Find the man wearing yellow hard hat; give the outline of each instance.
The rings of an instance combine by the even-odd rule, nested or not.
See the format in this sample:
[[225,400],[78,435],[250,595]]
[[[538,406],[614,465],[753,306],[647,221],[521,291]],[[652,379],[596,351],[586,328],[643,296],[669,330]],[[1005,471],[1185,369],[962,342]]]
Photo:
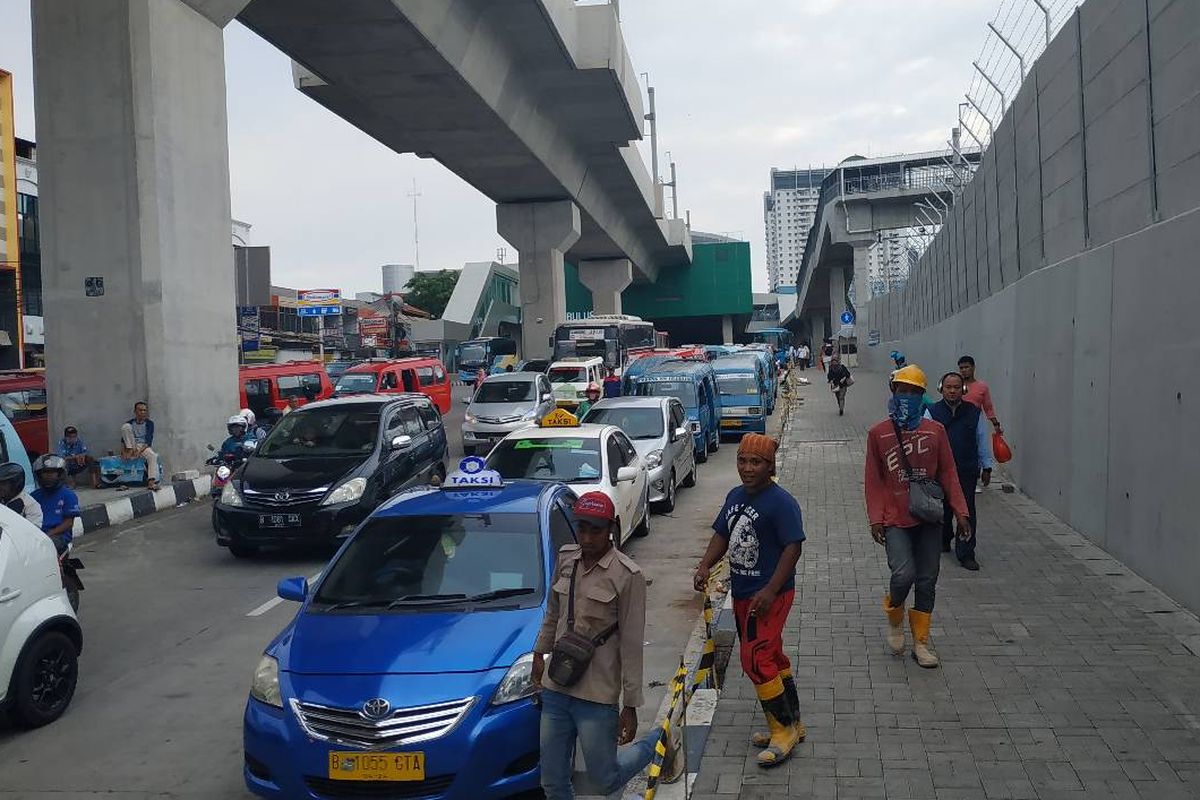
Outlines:
[[882,603],[888,620],[887,646],[895,656],[903,654],[905,641],[903,625],[907,595],[913,591],[913,605],[908,615],[913,639],[912,656],[922,668],[938,667],[938,658],[928,641],[940,565],[943,500],[950,505],[959,527],[960,538],[972,536],[968,514],[949,441],[942,425],[923,416],[927,378],[918,365],[908,364],[892,372],[887,417],[868,431],[864,483],[872,539],[886,548],[890,573],[889,590]]

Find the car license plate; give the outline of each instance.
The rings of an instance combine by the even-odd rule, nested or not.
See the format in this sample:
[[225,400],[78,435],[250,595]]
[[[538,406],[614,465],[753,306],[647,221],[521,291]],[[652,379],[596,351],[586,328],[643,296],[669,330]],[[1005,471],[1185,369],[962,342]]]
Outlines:
[[301,526],[301,515],[297,514],[259,514],[259,528],[288,528]]
[[328,777],[332,780],[363,781],[423,781],[425,777],[425,754],[421,752],[392,753],[384,752],[357,752],[331,751],[329,755]]
[[720,423],[720,427],[742,427],[742,420],[727,419],[723,419]]

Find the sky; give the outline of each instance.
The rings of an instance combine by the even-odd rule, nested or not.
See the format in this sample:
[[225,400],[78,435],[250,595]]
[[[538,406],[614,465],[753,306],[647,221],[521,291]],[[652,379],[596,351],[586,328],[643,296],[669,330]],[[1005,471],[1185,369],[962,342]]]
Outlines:
[[[872,156],[943,148],[986,30],[1000,0],[626,0],[620,8],[626,43],[637,71],[648,73],[655,88],[663,173],[668,150],[677,163],[680,213],[690,209],[693,228],[750,240],[756,291],[767,285],[762,203],[771,168],[833,164],[853,154]],[[349,292],[380,289],[382,263],[415,263],[412,187],[416,181],[420,268],[434,269],[494,258],[501,247],[513,261],[516,253],[495,233],[495,205],[436,162],[391,151],[300,94],[292,85],[289,59],[236,22],[225,33],[233,216],[252,225],[251,243],[272,247],[273,283],[301,287],[339,283]],[[18,135],[36,140],[28,0],[0,0],[0,67],[14,73]],[[648,129],[641,151],[649,165]]]

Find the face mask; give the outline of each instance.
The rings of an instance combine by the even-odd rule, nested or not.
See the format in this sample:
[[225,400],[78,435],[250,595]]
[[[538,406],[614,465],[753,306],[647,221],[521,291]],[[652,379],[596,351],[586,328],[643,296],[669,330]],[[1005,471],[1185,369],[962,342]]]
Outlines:
[[893,419],[902,427],[908,430],[915,430],[919,425],[922,416],[923,406],[923,397],[916,395],[893,395],[888,402],[888,408],[889,416]]

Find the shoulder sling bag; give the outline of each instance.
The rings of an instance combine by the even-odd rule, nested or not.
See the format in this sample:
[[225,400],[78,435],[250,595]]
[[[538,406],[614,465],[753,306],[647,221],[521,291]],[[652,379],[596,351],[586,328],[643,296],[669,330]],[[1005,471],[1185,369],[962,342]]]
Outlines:
[[597,648],[603,645],[617,630],[619,623],[614,623],[594,637],[589,637],[575,631],[575,581],[579,562],[575,561],[571,572],[568,605],[568,631],[554,644],[546,673],[554,683],[563,687],[573,686],[582,678],[588,668]]
[[898,440],[900,460],[908,483],[909,504],[908,509],[911,516],[925,523],[939,523],[943,522],[945,493],[937,481],[931,478],[915,478],[906,454],[904,442],[899,424],[893,418],[892,423]]

